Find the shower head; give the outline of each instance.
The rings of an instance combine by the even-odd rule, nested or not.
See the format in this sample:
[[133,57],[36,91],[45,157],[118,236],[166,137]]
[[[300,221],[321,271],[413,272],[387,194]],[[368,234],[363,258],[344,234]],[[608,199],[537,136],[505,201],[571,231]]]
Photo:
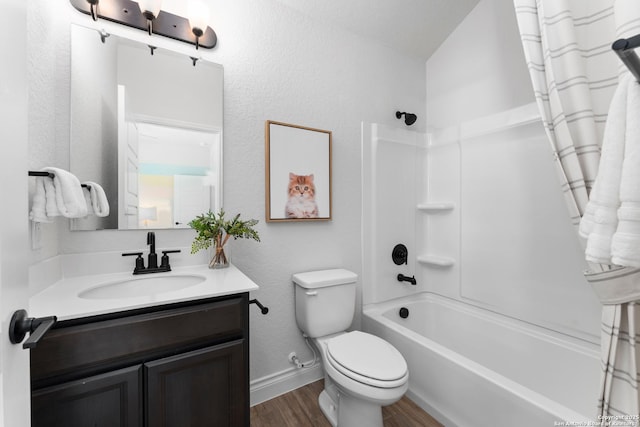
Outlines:
[[405,115],[405,124],[409,126],[415,123],[418,117],[414,114],[405,112],[396,111],[396,118],[399,119],[404,115]]

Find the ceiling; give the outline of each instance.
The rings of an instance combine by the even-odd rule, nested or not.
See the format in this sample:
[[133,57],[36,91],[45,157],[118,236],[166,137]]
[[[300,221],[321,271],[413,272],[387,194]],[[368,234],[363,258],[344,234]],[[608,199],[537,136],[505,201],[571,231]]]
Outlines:
[[284,5],[314,18],[334,25],[361,36],[375,40],[386,46],[411,56],[428,59],[439,46],[480,0],[280,0],[276,0]]

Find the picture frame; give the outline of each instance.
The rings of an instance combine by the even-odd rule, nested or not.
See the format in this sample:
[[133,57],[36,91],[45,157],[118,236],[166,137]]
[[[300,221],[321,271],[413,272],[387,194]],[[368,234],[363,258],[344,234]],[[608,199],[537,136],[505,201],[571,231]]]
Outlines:
[[265,214],[267,222],[316,221],[329,221],[332,217],[332,163],[331,159],[332,149],[332,132],[330,131],[268,120],[265,124],[265,167],[266,205]]

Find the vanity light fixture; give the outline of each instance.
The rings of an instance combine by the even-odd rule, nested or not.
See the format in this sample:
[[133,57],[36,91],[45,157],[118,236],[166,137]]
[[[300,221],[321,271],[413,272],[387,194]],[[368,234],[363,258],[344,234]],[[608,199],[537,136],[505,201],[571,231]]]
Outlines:
[[153,22],[159,14],[161,9],[162,0],[137,0],[138,5],[142,14],[145,18],[147,22],[147,30],[150,37],[153,33]]
[[207,27],[207,25],[210,16],[209,9],[202,0],[190,0],[188,7],[188,15],[189,22],[192,32],[196,38],[196,49],[198,49],[200,44],[199,41]]
[[90,14],[93,20],[96,21],[97,21],[97,8],[99,1],[100,0],[86,0],[89,4],[90,10]]
[[93,20],[103,19],[146,31],[151,35],[155,34],[167,37],[200,47],[211,49],[217,45],[217,36],[213,29],[207,25],[209,18],[209,10],[201,0],[188,0],[196,4],[189,4],[189,18],[176,15],[161,10],[161,0],[141,0],[137,1],[129,0],[69,0],[76,10],[91,16]]

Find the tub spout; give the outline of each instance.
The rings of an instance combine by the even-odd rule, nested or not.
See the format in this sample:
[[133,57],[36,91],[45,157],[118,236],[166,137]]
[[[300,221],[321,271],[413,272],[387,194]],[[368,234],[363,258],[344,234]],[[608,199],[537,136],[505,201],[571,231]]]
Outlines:
[[397,276],[397,280],[400,282],[401,282],[405,281],[411,283],[412,285],[416,285],[417,282],[416,281],[415,276],[409,277],[402,274],[398,274]]

